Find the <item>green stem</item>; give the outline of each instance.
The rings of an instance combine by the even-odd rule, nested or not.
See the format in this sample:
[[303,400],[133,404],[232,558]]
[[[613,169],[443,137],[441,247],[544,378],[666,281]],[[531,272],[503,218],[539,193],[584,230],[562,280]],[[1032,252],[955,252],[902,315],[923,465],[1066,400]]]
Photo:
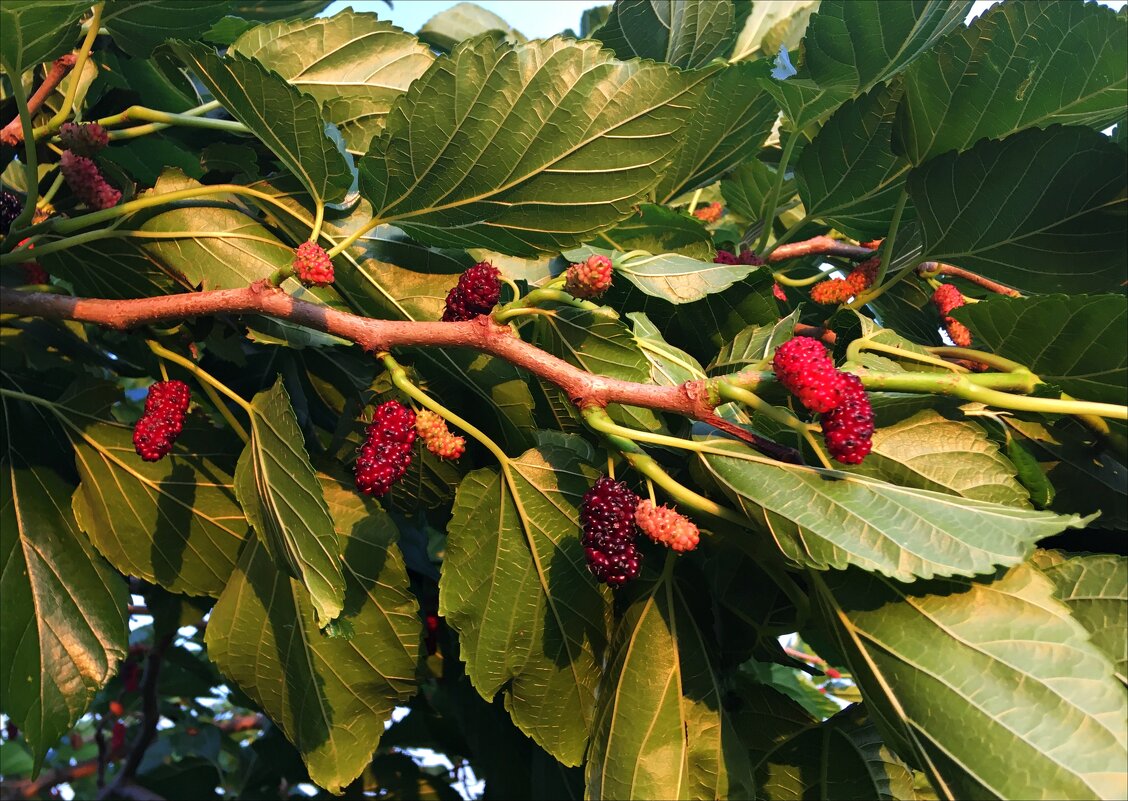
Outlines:
[[880,264],[873,285],[878,288],[884,282],[891,260],[897,233],[905,206],[909,198],[908,190],[906,185],[899,196],[893,214],[889,231],[882,245],[882,254]]
[[492,315],[495,322],[502,323],[514,315],[513,312],[526,313],[529,308],[537,307],[540,303],[551,302],[564,304],[610,316],[618,317],[617,313],[607,307],[601,306],[590,301],[577,298],[560,289],[538,288],[531,291],[526,295],[496,310]]
[[125,128],[109,132],[108,136],[111,141],[117,141],[136,138],[158,132],[173,126],[187,127],[219,131],[230,133],[250,133],[249,129],[243,124],[235,120],[227,120],[158,111],[141,107],[133,107],[127,111],[133,118],[151,121],[147,124]]
[[25,260],[28,255],[39,256],[46,255],[103,239],[128,238],[163,240],[174,239],[193,239],[216,238],[227,240],[250,240],[283,248],[289,250],[284,244],[253,235],[222,231],[141,231],[126,229],[119,229],[115,227],[85,232],[42,244],[37,243],[33,253],[27,247],[0,257],[0,266]]
[[332,247],[327,253],[331,259],[345,250],[366,234],[383,222],[380,218],[375,217]]
[[691,199],[688,209],[688,213],[691,215],[693,214],[700,199],[703,189],[699,187],[695,192]]
[[809,433],[812,426],[800,420],[789,412],[768,403],[750,391],[726,381],[720,381],[717,385],[717,392],[722,400],[738,402],[780,424],[798,433],[803,434]]
[[220,413],[228,424],[244,443],[248,443],[250,439],[247,432],[231,412],[226,403],[219,396],[215,388],[207,381],[200,381],[200,385],[214,406]]
[[496,323],[503,324],[521,317],[536,316],[556,317],[557,316],[555,311],[531,307],[517,307],[513,308],[500,309],[492,313],[492,318]]
[[487,435],[479,429],[432,398],[411,381],[403,367],[389,353],[383,353],[379,356],[388,370],[394,386],[424,407],[438,414],[451,423],[474,438],[489,450],[503,466],[508,465],[509,459],[503,450]]
[[968,348],[952,347],[945,347],[928,347],[929,352],[937,355],[980,362],[1001,371],[1028,373],[1032,372],[1026,366],[1014,361],[997,355]]
[[194,362],[172,351],[165,348],[155,341],[147,340],[147,346],[155,355],[177,364],[194,375],[202,385],[206,382],[238,404],[251,417],[254,413],[251,404]]
[[319,197],[316,201],[314,225],[309,238],[309,241],[316,243],[320,235],[324,220],[325,212],[325,204]]
[[785,286],[794,287],[805,287],[823,280],[828,277],[826,273],[821,272],[803,279],[793,279],[788,277],[783,271],[773,273],[773,277],[775,281]]
[[910,275],[915,273],[910,269],[905,269],[900,271],[889,280],[882,284],[860,294],[851,302],[847,304],[847,308],[856,309],[860,308],[880,297],[893,287]]
[[81,79],[82,73],[100,26],[100,22],[104,7],[104,3],[99,3],[94,6],[90,27],[86,34],[70,74],[70,83],[62,105],[57,113],[42,127],[33,131],[31,141],[58,130],[70,115]]
[[637,442],[645,442],[656,445],[700,453],[709,452],[709,447],[695,441],[634,429],[616,424],[607,414],[600,415],[593,413],[587,423],[594,429],[603,434],[609,434]]
[[939,367],[952,372],[963,373],[968,372],[967,369],[935,357],[925,354],[921,354],[873,341],[867,337],[862,337],[851,342],[847,349],[847,360],[857,362],[862,350],[883,353],[893,356]]
[[33,219],[38,193],[38,163],[31,116],[27,104],[27,99],[20,76],[16,75],[10,80],[12,95],[15,102],[24,138],[24,167],[26,190],[24,206],[19,215],[11,222],[9,233],[23,229]]
[[53,181],[46,193],[44,193],[37,204],[37,208],[45,208],[53,199],[64,182],[64,177],[60,171]]
[[764,228],[756,248],[757,253],[762,253],[766,247],[772,231],[779,197],[784,181],[787,166],[800,135],[796,131],[788,140],[782,152],[780,161],[778,165],[776,179],[772,188],[769,202],[765,207]]

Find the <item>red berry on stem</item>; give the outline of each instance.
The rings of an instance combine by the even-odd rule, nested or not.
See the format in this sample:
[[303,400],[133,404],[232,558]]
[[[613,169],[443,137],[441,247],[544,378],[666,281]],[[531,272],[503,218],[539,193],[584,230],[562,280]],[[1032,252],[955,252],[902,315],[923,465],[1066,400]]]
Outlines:
[[816,412],[829,412],[841,403],[844,383],[842,376],[835,368],[822,343],[815,339],[807,337],[796,337],[779,346],[773,358],[773,369],[779,381],[798,398],[805,407]]
[[109,136],[99,123],[76,124],[71,121],[60,126],[59,137],[64,148],[80,156],[91,157],[109,144]]
[[612,284],[612,262],[608,257],[601,255],[592,255],[585,262],[578,264],[572,264],[568,269],[566,275],[565,291],[577,298],[589,299],[601,296]]
[[190,390],[184,382],[177,380],[155,382],[150,388],[146,400],[144,413],[135,424],[133,435],[135,450],[145,461],[156,462],[171,452],[173,443],[182,431],[186,414],[190,404]]
[[448,294],[442,321],[464,321],[473,319],[492,310],[499,300],[501,284],[499,277],[500,272],[488,262],[480,262],[467,270],[460,276],[456,285]]
[[327,286],[333,283],[335,277],[332,262],[326,251],[315,242],[307,241],[298,246],[292,264],[293,272],[303,284],[310,286]]
[[396,401],[388,401],[377,407],[372,422],[366,427],[366,440],[360,447],[354,470],[358,489],[361,493],[374,495],[378,497],[385,495],[404,474],[412,461],[412,446],[416,437],[416,414]]
[[635,520],[641,532],[654,541],[665,545],[678,552],[692,551],[697,547],[700,537],[698,527],[686,517],[675,510],[666,506],[657,506],[647,498],[638,504],[635,514]]
[[599,581],[618,587],[636,577],[641,569],[641,555],[634,546],[637,529],[634,517],[640,500],[625,484],[602,476],[584,495],[580,511],[580,519],[583,532],[582,539],[589,569]]
[[717,249],[714,263],[730,265],[740,264],[741,263],[738,257],[732,252],[722,249]]
[[724,213],[723,205],[719,202],[714,202],[694,210],[693,216],[702,221],[708,223],[716,222]]
[[111,208],[117,204],[121,197],[121,192],[108,184],[102,176],[96,164],[89,158],[75,154],[68,150],[64,152],[60,158],[60,169],[67,184],[78,199],[91,208],[99,210]]
[[860,379],[855,374],[841,373],[844,381],[843,399],[839,406],[823,415],[821,420],[824,438],[831,455],[835,460],[845,464],[860,464],[872,448],[872,437],[874,430],[874,420],[872,408]]

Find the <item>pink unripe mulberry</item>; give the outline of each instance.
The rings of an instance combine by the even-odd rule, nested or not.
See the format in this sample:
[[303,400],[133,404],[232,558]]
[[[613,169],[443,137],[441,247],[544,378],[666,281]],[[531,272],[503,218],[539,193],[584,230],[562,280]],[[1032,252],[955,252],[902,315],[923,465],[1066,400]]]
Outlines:
[[99,123],[78,124],[71,122],[63,124],[59,131],[59,137],[64,148],[79,156],[91,157],[109,144],[109,136]]
[[415,426],[417,432],[430,452],[444,459],[458,459],[465,453],[465,439],[450,432],[444,419],[439,415],[428,410],[424,410],[417,413]]
[[327,252],[316,243],[308,240],[298,246],[292,264],[294,273],[302,283],[308,286],[328,286],[334,282],[334,268]]
[[635,521],[641,531],[652,540],[665,545],[678,552],[693,551],[700,541],[699,529],[693,522],[675,510],[664,505],[658,506],[648,499],[644,499],[638,504],[635,514]]
[[592,255],[585,262],[571,265],[568,269],[566,275],[565,291],[577,298],[589,299],[601,296],[612,284],[612,262],[608,257],[601,255]]
[[800,400],[803,405],[812,411],[823,413],[829,412],[842,402],[844,382],[842,375],[836,369],[821,342],[810,337],[796,337],[779,346],[773,358],[773,369],[779,381]]
[[101,210],[110,208],[117,204],[121,197],[121,192],[109,185],[102,176],[96,164],[86,157],[65,150],[60,159],[60,169],[68,186],[78,199],[93,209]]

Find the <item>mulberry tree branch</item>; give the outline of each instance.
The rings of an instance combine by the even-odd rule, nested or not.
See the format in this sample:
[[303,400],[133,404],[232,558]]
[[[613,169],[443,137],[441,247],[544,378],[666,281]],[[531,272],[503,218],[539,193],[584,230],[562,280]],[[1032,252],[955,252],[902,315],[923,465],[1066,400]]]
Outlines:
[[[62,56],[54,61],[44,80],[28,101],[28,110],[30,115],[34,115],[42,106],[47,98],[74,67],[77,57],[73,53]],[[14,147],[23,141],[24,135],[20,120],[18,115],[0,130],[0,144]]]
[[1022,296],[1020,292],[983,276],[956,266],[937,262],[922,262],[916,269],[918,274],[922,277],[934,277],[941,275],[957,277],[978,285],[988,290],[1005,296],[1018,298]]

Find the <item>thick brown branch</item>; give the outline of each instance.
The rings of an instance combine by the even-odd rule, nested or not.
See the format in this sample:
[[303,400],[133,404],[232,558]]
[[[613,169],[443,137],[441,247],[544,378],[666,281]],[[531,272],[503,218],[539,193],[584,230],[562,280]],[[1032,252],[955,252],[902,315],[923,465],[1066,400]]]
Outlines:
[[1022,297],[1021,293],[1014,289],[994,281],[983,276],[956,266],[937,262],[923,262],[917,268],[918,275],[932,277],[939,275],[946,275],[961,278],[996,293],[1010,297]]
[[[72,53],[62,56],[54,61],[43,82],[28,101],[29,114],[34,115],[40,109],[47,98],[73,68],[76,62],[76,55]],[[18,114],[0,132],[0,144],[11,146],[16,146],[23,141],[23,131]]]
[[818,236],[804,241],[781,245],[771,252],[768,258],[770,264],[804,256],[818,254],[832,256],[837,256],[853,260],[864,260],[875,254],[873,249],[861,246],[847,244],[826,236]]
[[[124,330],[145,324],[220,314],[263,314],[347,339],[373,352],[408,346],[465,347],[497,356],[560,387],[578,407],[619,403],[675,413],[717,425],[704,380],[673,386],[659,386],[592,375],[516,337],[508,326],[495,323],[487,316],[464,322],[387,321],[367,318],[299,300],[262,281],[249,287],[128,300],[91,299],[11,290],[0,293],[0,311],[20,315],[73,320]],[[764,442],[739,428],[726,430],[760,449]],[[794,456],[789,450],[776,450],[773,459]]]

